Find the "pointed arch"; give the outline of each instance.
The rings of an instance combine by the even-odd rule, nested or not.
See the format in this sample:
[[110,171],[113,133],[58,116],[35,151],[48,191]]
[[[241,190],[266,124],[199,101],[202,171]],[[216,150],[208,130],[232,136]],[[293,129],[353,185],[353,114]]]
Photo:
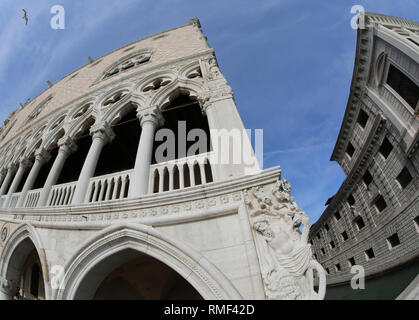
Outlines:
[[98,271],[97,266],[106,259],[117,258],[117,263],[123,263],[126,258],[121,253],[132,251],[148,255],[162,262],[174,270],[194,287],[204,299],[242,299],[240,294],[228,278],[213,264],[202,255],[187,245],[170,238],[149,226],[125,223],[121,223],[107,228],[99,232],[86,241],[84,245],[69,259],[65,269],[65,273],[61,289],[56,292],[56,299],[91,299],[98,285],[108,273],[117,264],[107,263],[105,270]]
[[45,292],[45,298],[50,299],[49,280],[49,274],[47,261],[44,247],[38,234],[33,226],[27,223],[21,225],[11,233],[5,244],[2,252],[0,256],[0,275],[3,279],[12,280],[18,283],[21,270],[26,259],[34,247],[41,263],[41,271]]

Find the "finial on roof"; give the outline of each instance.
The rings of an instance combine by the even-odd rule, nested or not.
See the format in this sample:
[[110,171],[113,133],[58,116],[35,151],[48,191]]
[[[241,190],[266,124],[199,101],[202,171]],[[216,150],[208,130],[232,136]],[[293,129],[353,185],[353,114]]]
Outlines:
[[54,86],[53,85],[48,79],[47,82],[49,86],[50,87]]
[[188,24],[195,25],[199,28],[201,28],[201,25],[199,19],[196,17],[192,18],[191,18],[189,22],[190,23]]
[[90,57],[92,56],[88,56],[89,63],[92,63],[94,60]]

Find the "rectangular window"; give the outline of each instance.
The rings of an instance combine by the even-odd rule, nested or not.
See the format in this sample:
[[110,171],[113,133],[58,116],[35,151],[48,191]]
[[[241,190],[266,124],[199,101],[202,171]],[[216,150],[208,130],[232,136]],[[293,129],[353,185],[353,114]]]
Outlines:
[[369,171],[367,170],[363,176],[362,179],[366,186],[367,188],[369,185],[373,180],[373,178]]
[[317,259],[317,254],[314,254],[314,257],[316,261]]
[[353,206],[355,204],[355,200],[352,194],[347,198],[348,205],[349,204],[351,206]]
[[329,231],[329,227],[327,223],[325,225],[325,230],[328,231]]
[[362,109],[360,109],[359,114],[357,119],[357,123],[364,129],[368,121],[368,114]]
[[382,195],[380,195],[376,200],[374,204],[378,211],[381,212],[387,207],[387,205]]
[[341,271],[341,267],[339,263],[335,265],[335,268],[337,272],[340,271]]
[[387,84],[402,97],[413,110],[417,108],[419,97],[419,87],[408,77],[402,72],[392,65],[390,65],[387,80]]
[[398,178],[396,178],[400,185],[403,190],[412,180],[413,179],[409,171],[405,166],[403,169],[397,177]]
[[330,272],[329,268],[327,268],[325,269],[327,274],[330,274]]
[[334,215],[336,220],[336,221],[340,220],[341,216],[339,212],[340,211],[336,211]]
[[387,159],[393,148],[392,144],[390,142],[387,138],[384,138],[383,142],[380,147],[379,150],[379,151],[385,159]]
[[346,152],[350,158],[351,157],[352,157],[355,151],[355,149],[351,143],[352,142],[349,142],[347,148],[346,147]]
[[355,221],[356,227],[357,225],[358,230],[360,230],[365,227],[365,225],[364,221],[362,217],[358,217]]
[[335,248],[335,244],[334,241],[331,241],[330,244],[331,249],[334,249]]
[[321,248],[321,251],[324,256],[325,254],[325,252],[324,248]]
[[355,260],[353,256],[352,258],[348,259],[349,266],[351,267],[355,265],[355,263],[356,265]]
[[367,261],[375,257],[375,256],[374,252],[372,248],[369,248],[369,249],[365,251],[366,259]]
[[397,233],[394,234],[387,238],[388,243],[389,247],[389,249],[391,249],[397,246],[401,243]]
[[319,240],[321,238],[320,233],[316,233],[318,234],[316,235]]
[[343,241],[349,240],[348,239],[348,235],[346,231],[342,232],[341,234]]

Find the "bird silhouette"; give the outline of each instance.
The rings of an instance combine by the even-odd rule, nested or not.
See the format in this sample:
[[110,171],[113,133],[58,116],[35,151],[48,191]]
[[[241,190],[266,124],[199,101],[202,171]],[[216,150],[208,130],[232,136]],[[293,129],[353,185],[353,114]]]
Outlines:
[[21,18],[25,19],[26,23],[27,26],[28,20],[27,11],[24,9],[22,9],[24,13],[24,16]]

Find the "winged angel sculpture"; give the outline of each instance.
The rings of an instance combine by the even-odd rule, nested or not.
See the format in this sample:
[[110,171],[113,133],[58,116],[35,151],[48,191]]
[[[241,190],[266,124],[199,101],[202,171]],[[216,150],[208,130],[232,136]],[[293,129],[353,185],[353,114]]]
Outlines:
[[[286,180],[279,180],[267,196],[260,186],[247,191],[245,196],[251,219],[251,224],[256,236],[256,243],[261,265],[267,299],[284,300],[320,300],[324,298],[326,285],[326,277],[324,269],[317,261],[312,258],[311,246],[308,242],[308,237],[310,224],[309,217],[298,206],[291,195],[291,184]],[[314,288],[314,271],[317,271],[319,280],[317,293]]]

